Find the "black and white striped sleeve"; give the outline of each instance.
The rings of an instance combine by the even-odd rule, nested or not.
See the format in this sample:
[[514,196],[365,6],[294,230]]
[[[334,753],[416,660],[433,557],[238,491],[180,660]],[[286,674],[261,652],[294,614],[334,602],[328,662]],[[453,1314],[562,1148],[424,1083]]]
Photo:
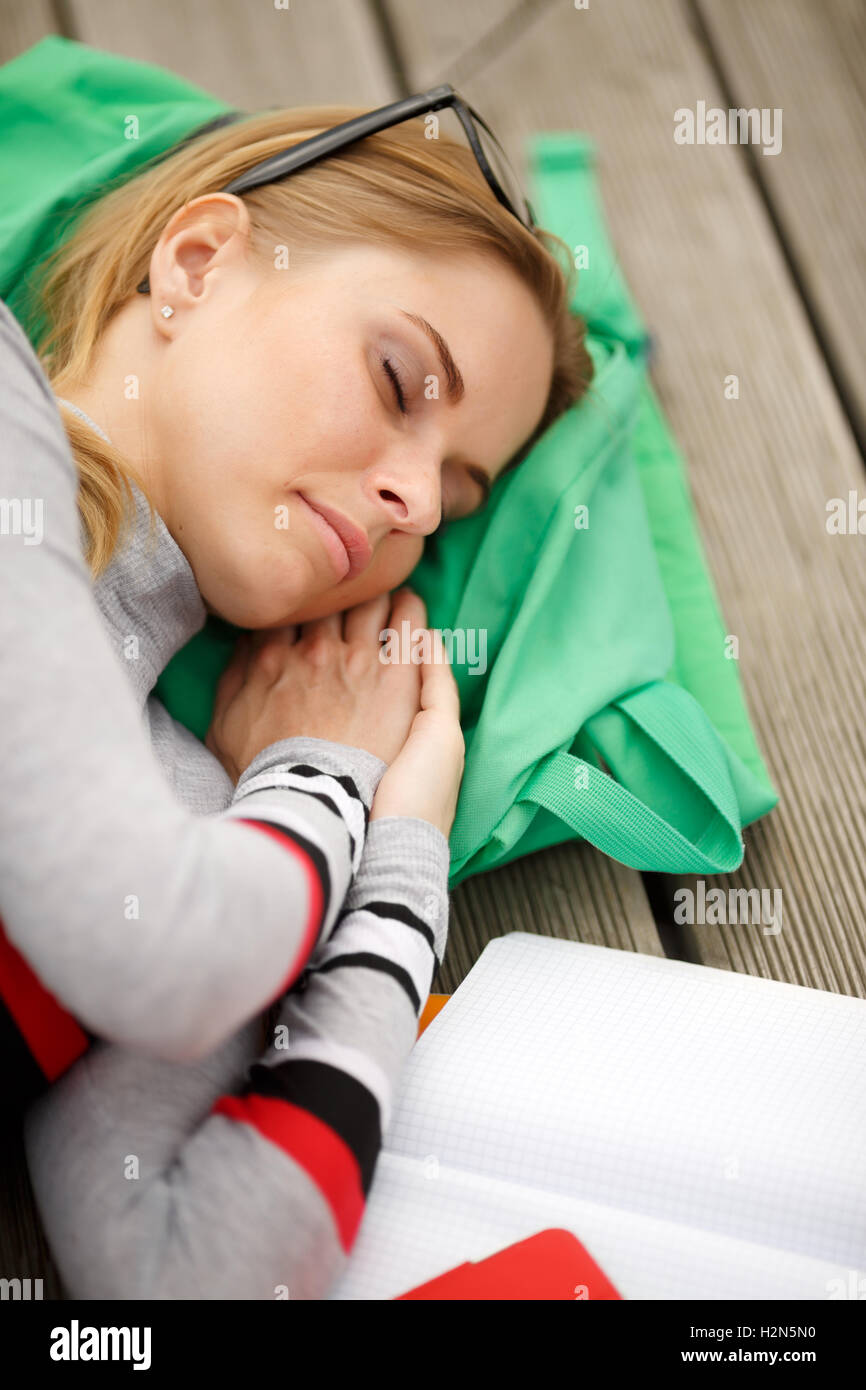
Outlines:
[[286,912],[299,915],[298,950],[292,976],[314,948],[329,939],[351,882],[360,867],[374,791],[387,765],[370,752],[318,738],[299,736],[274,743],[260,752],[240,777],[230,809],[223,813],[223,818],[243,821],[269,835],[296,860],[307,888],[296,903],[286,903]]
[[227,1143],[233,1127],[252,1135],[246,1154],[258,1143],[283,1152],[286,1183],[301,1169],[312,1187],[295,1220],[316,1223],[310,1247],[295,1254],[283,1246],[272,1274],[321,1296],[343,1267],[359,1230],[382,1142],[390,1123],[395,1091],[403,1065],[417,1038],[419,1018],[447,941],[449,850],[447,838],[434,825],[416,818],[384,817],[370,821],[362,863],[329,940],[316,948],[301,980],[283,997],[268,1052],[250,1068],[245,1085],[235,1094],[220,1096],[212,1113],[224,1119]]

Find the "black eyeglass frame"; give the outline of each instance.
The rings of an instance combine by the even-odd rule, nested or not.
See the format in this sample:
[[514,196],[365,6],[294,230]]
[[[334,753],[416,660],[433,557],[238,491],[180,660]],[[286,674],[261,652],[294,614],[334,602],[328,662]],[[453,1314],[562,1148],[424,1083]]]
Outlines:
[[[239,194],[266,183],[277,181],[326,157],[371,134],[378,133],[402,122],[438,110],[452,108],[460,121],[476,160],[497,200],[532,233],[538,226],[532,207],[525,195],[521,195],[525,213],[519,212],[505,192],[487,160],[474,123],[480,125],[498,148],[506,165],[514,172],[500,142],[478,112],[461,98],[451,84],[445,83],[421,93],[412,95],[343,122],[263,160],[232,180],[219,191]],[[218,118],[192,134],[181,145],[233,120],[242,119],[246,113],[235,112]],[[136,287],[139,293],[150,293],[148,276]],[[515,174],[515,186],[520,184]]]

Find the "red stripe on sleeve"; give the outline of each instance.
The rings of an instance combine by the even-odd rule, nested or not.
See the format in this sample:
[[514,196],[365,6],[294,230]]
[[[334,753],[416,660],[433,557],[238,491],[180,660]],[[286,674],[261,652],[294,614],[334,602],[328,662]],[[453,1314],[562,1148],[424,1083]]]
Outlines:
[[297,843],[290,838],[291,834],[288,830],[283,834],[272,826],[252,818],[238,818],[238,824],[251,826],[268,835],[285,850],[294,855],[304,871],[310,900],[310,911],[300,948],[287,976],[273,997],[278,998],[292,986],[306,964],[316,943],[324,912],[324,898],[318,871],[309,857]]
[[89,1048],[88,1038],[72,1015],[63,1009],[53,995],[45,989],[24,958],[10,942],[0,921],[0,995],[34,1058],[48,1080],[53,1081],[70,1067]]
[[213,1112],[252,1126],[266,1139],[275,1144],[302,1166],[322,1193],[331,1210],[343,1250],[348,1254],[352,1247],[364,1212],[364,1198],[358,1161],[341,1137],[323,1121],[309,1111],[284,1100],[252,1094],[245,1097],[223,1096],[214,1105]]

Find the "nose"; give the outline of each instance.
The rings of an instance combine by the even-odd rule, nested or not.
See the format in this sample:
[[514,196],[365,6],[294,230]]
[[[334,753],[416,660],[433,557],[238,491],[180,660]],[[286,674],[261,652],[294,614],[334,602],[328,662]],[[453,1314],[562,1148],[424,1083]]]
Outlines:
[[409,456],[405,452],[399,457],[384,459],[369,470],[366,482],[369,493],[374,497],[379,510],[386,514],[391,528],[397,528],[410,533],[426,535],[436,529],[441,518],[441,465],[437,455],[432,451],[426,456],[414,451]]

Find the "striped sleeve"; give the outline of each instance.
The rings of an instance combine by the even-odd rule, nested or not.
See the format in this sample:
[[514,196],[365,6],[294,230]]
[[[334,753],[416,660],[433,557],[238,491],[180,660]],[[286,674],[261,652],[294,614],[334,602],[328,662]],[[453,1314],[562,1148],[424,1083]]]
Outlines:
[[373,797],[385,764],[367,751],[312,737],[300,736],[276,742],[261,752],[245,770],[238,782],[232,804],[220,818],[243,823],[272,839],[298,865],[305,886],[303,914],[296,951],[288,974],[273,996],[277,997],[292,985],[315,947],[329,939],[353,877],[360,867]]
[[252,1066],[241,1093],[219,1098],[213,1109],[230,1124],[244,1124],[302,1168],[317,1188],[342,1251],[348,1256],[360,1225],[382,1143],[390,1121],[394,1091],[403,1065],[417,1037],[419,1016],[445,948],[448,920],[448,842],[428,821],[389,816],[371,821],[361,865],[329,940],[318,946],[299,984],[282,1000],[270,1047],[264,1058]]

